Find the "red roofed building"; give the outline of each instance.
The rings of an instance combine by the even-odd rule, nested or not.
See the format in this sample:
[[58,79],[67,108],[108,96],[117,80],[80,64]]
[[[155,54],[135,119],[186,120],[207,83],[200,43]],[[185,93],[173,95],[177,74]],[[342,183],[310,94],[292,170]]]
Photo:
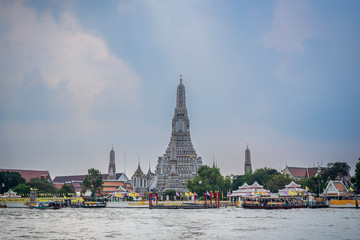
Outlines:
[[334,181],[330,180],[326,188],[322,194],[320,196],[324,197],[326,200],[326,205],[328,205],[330,204],[330,200],[342,200],[351,198],[353,195],[345,185],[342,181]]
[[[133,190],[131,186],[131,183],[127,177],[125,173],[116,173],[116,179],[114,180],[107,180],[108,178],[108,174],[102,174],[102,178],[104,182],[103,187],[103,191],[102,189],[101,193],[103,196],[107,196],[112,193],[117,192],[126,192],[130,193],[134,191]],[[83,188],[81,184],[85,178],[86,175],[73,175],[71,176],[56,176],[53,181],[55,185],[57,184],[62,186],[62,184],[70,184],[77,194],[78,195],[80,195],[81,191]],[[95,195],[100,196],[100,193]]]
[[[85,178],[86,175],[72,175],[68,176],[56,176],[53,181],[55,183],[63,183],[73,181],[78,181],[82,182]],[[128,181],[129,180],[125,174],[123,173],[116,173],[116,180],[124,181]],[[103,180],[107,180],[108,178],[108,174],[102,174],[102,178]]]
[[290,167],[286,166],[286,167],[283,172],[285,173],[283,174],[288,174],[291,178],[295,180],[299,180],[303,178],[307,178],[311,177],[316,176],[321,173],[322,169],[320,166],[311,168],[295,167]]
[[44,180],[48,180],[46,181],[52,182],[49,172],[50,171],[40,170],[28,170],[10,169],[0,169],[0,171],[2,171],[7,172],[5,171],[13,172],[17,172],[24,178],[26,182],[28,182],[33,178],[38,178]]

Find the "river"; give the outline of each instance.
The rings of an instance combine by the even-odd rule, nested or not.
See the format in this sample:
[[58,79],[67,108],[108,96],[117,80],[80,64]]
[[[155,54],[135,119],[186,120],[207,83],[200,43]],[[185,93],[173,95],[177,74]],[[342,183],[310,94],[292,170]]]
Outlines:
[[68,208],[57,210],[20,209],[10,208],[0,209],[0,239],[38,238],[49,239],[104,239],[108,238],[125,239],[182,239],[186,238],[195,239],[286,239],[360,239],[360,211],[356,209],[301,209],[279,210],[256,210],[228,207],[230,208],[192,210],[144,209],[107,208],[99,209],[74,209]]

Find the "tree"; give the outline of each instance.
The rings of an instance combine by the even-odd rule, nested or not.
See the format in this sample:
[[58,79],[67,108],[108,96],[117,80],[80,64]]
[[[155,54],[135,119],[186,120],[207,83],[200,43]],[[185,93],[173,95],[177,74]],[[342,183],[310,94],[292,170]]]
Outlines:
[[230,188],[230,178],[224,179],[224,178],[221,174],[219,168],[210,168],[209,166],[203,165],[198,171],[198,175],[197,175],[192,179],[194,180],[188,180],[187,185],[187,187],[190,191],[195,192],[200,196],[204,196],[204,194],[208,191],[212,191],[227,192]]
[[90,169],[88,169],[88,173],[85,177],[84,181],[80,185],[84,187],[83,188],[81,192],[84,193],[88,190],[92,191],[91,192],[91,196],[94,200],[97,192],[99,194],[103,187],[102,185],[103,185],[102,175],[100,171],[96,169],[92,168]]
[[235,176],[233,179],[232,185],[231,186],[232,190],[237,190],[239,186],[241,186],[245,183],[250,184],[254,183],[253,177],[251,172],[246,172],[244,175],[240,176]]
[[355,189],[356,193],[360,193],[360,159],[359,157],[357,164],[356,163],[355,173],[355,177],[354,175],[355,181],[354,180]]
[[239,189],[237,188],[245,183],[246,183],[250,185],[254,183],[256,181],[261,185],[262,185],[266,188],[268,188],[268,183],[272,178],[272,177],[276,175],[280,175],[280,173],[275,169],[273,169],[265,167],[265,168],[256,169],[252,174],[252,172],[248,172],[243,175],[238,177],[234,179],[232,186],[233,191],[234,190]]
[[317,175],[319,176],[314,176],[309,178],[305,178],[301,179],[299,185],[300,183],[301,187],[305,189],[307,186],[310,190],[310,192],[314,193],[318,196],[323,192],[326,187],[328,180],[327,182],[327,177],[324,175]]
[[24,183],[22,183],[18,184],[16,187],[15,186],[12,190],[18,194],[29,194],[30,192],[30,186]]
[[56,191],[56,189],[53,183],[49,182],[46,180],[38,178],[33,178],[26,184],[33,188],[37,189],[37,192],[40,193],[55,193]]
[[252,178],[253,182],[257,181],[260,185],[263,185],[266,189],[268,181],[272,178],[272,176],[279,174],[279,172],[275,169],[273,169],[265,167],[265,168],[256,169],[254,173],[252,174]]
[[5,171],[7,172],[1,171],[0,172],[0,193],[2,194],[9,191],[9,189],[16,187],[17,185],[21,183],[25,183],[25,179],[17,172],[13,172]]
[[61,188],[57,190],[57,193],[60,194],[64,194],[68,195],[72,193],[75,193],[74,189],[69,185],[67,184],[63,184]]
[[286,185],[290,183],[292,180],[289,176],[288,174],[276,174],[278,175],[273,175],[269,181],[264,185],[266,185],[266,189],[270,190],[270,192],[277,192],[281,189],[284,189]]
[[162,194],[163,197],[166,198],[166,196],[169,196],[169,200],[172,200],[173,201],[176,195],[176,191],[174,190],[168,189],[170,190],[165,190]]
[[344,180],[344,177],[349,176],[350,168],[350,166],[345,162],[337,162],[333,163],[329,163],[327,164],[327,168],[324,172],[323,174],[331,180],[334,180],[338,178],[341,180]]

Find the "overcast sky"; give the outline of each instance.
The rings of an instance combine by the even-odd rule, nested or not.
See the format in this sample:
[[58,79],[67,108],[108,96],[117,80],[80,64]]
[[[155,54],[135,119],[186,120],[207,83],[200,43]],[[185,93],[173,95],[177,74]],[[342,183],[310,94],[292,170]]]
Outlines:
[[130,178],[139,162],[146,173],[150,165],[153,172],[159,156],[163,155],[170,139],[171,125],[180,73],[186,89],[191,134],[194,147],[204,164],[211,165],[214,158],[224,175],[243,174],[246,145],[250,147],[253,169],[268,166],[281,171],[286,166],[310,167],[319,164],[324,166],[329,162],[346,161],[353,171],[360,153],[360,1],[219,1],[204,0],[160,1],[0,1],[0,168],[49,170],[52,178],[58,175],[85,174],[91,166],[107,174],[110,149],[115,146],[117,172],[125,171]]

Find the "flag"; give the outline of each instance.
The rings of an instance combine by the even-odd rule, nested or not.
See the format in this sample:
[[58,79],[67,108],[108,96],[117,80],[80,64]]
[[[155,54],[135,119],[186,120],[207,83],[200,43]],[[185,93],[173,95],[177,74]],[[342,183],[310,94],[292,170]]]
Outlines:
[[206,195],[209,196],[210,196],[210,194],[207,190]]
[[353,192],[354,192],[353,185],[352,187],[351,185],[349,190]]
[[310,190],[306,185],[305,190],[309,191]]
[[263,191],[262,190],[262,195],[266,195],[267,194]]
[[251,196],[252,195],[250,191],[249,192],[248,190],[247,195]]
[[179,197],[180,196],[178,192],[176,192],[176,196]]
[[188,197],[190,196],[189,193],[185,192],[185,196]]
[[260,191],[257,190],[257,194],[260,194]]
[[255,195],[255,193],[256,192],[252,191],[252,195]]
[[290,196],[291,195],[293,195],[295,194],[291,191],[289,191]]
[[293,194],[294,192],[294,196],[295,195],[299,194],[294,190]]

